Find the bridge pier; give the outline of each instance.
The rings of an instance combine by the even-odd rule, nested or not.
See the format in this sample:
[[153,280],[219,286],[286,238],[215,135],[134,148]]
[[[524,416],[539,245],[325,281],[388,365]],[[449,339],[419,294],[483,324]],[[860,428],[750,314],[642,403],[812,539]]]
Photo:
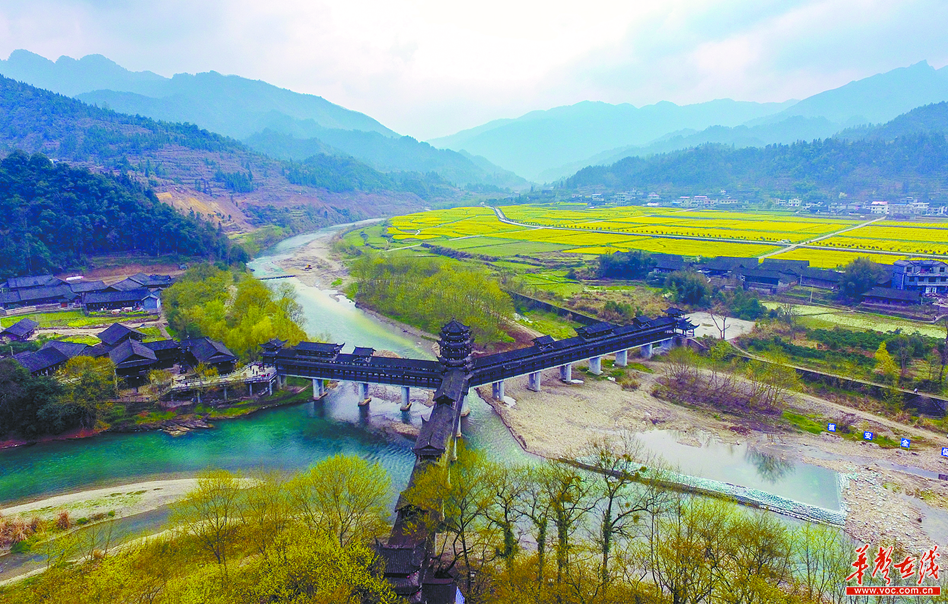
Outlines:
[[318,400],[325,396],[327,392],[326,380],[313,378],[312,382],[313,392],[313,400]]
[[225,385],[223,388],[223,396],[225,403],[227,400],[227,388]]
[[252,382],[248,384],[249,388],[249,396],[252,397],[253,397],[253,384]]
[[400,409],[401,411],[405,412],[409,411],[411,407],[410,394],[410,387],[404,386],[401,389],[401,401],[402,403]]
[[651,358],[653,351],[653,347],[651,343],[641,346],[641,353],[642,357],[646,359]]
[[572,383],[572,365],[570,364],[560,365],[560,378],[562,382],[568,383]]
[[594,357],[589,360],[589,372],[595,375],[601,375],[602,373],[601,365],[602,357]]
[[615,366],[620,367],[626,367],[628,363],[628,350],[622,350],[615,353]]
[[371,402],[371,398],[369,396],[369,383],[359,383],[359,391],[360,399],[359,406],[366,406]]
[[[461,402],[461,408],[460,417],[467,417],[471,411],[468,402],[468,395],[463,395]],[[459,422],[458,432],[460,435],[460,424]]]
[[267,385],[268,393],[269,397],[273,395],[273,380],[270,380]]
[[503,401],[505,394],[505,382],[502,380],[492,384],[492,395],[494,399],[499,401]]
[[541,391],[541,372],[534,372],[529,374],[528,375],[528,383],[527,388],[532,391],[537,392]]

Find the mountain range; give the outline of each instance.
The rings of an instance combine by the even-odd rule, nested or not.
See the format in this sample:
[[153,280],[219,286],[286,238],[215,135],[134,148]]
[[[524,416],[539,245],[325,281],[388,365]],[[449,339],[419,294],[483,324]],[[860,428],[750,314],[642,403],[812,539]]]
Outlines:
[[[0,74],[75,98],[93,106],[123,114],[144,116],[170,123],[183,122],[244,142],[243,151],[306,167],[326,180],[399,190],[410,190],[425,196],[440,195],[452,184],[487,193],[522,190],[534,182],[551,182],[566,178],[587,166],[609,166],[626,157],[647,157],[712,143],[741,148],[826,139],[835,136],[851,139],[883,135],[873,127],[919,107],[948,100],[948,67],[936,70],[925,61],[856,81],[797,101],[758,103],[723,99],[687,105],[662,102],[641,107],[589,101],[526,114],[516,119],[501,119],[425,143],[396,133],[369,116],[341,107],[317,96],[296,93],[262,82],[213,72],[166,77],[147,71],[131,72],[99,54],[76,59],[61,57],[54,62],[20,49],[0,64]],[[358,177],[328,178],[327,165]],[[885,126],[894,131],[906,126],[893,121]]]
[[[177,74],[169,79],[151,72],[131,72],[101,55],[90,55],[77,60],[63,56],[54,62],[26,50],[16,50],[6,61],[0,60],[0,75],[81,100],[86,103],[130,115],[139,115],[167,122],[192,123],[204,129],[240,140],[260,141],[260,135],[267,131],[283,135],[294,150],[314,149],[313,153],[353,157],[382,172],[433,172],[455,184],[521,188],[530,186],[525,180],[487,162],[478,163],[459,153],[435,149],[410,137],[402,137],[367,115],[341,107],[318,96],[297,93],[259,81],[211,72],[195,74]],[[279,157],[306,158],[293,153],[281,153]],[[393,150],[397,150],[399,161],[391,161]],[[292,144],[292,139],[305,140],[307,144]]]
[[622,191],[633,190],[655,192],[666,198],[715,193],[722,189],[744,201],[764,201],[769,198],[799,197],[814,203],[828,203],[845,199],[863,201],[910,196],[940,204],[948,203],[948,101],[914,109],[884,124],[849,128],[828,139],[743,148],[713,143],[646,157],[629,156],[611,164],[586,167],[561,183],[563,188]]
[[42,153],[56,161],[64,161],[114,175],[123,175],[155,190],[159,198],[186,212],[194,211],[220,225],[226,231],[241,231],[264,224],[275,224],[292,230],[416,210],[442,198],[456,203],[459,191],[436,175],[413,172],[383,173],[351,157],[319,154],[298,162],[275,159],[260,153],[231,138],[187,124],[156,121],[145,117],[122,114],[0,76],[0,155],[17,150],[29,153]]
[[827,138],[845,129],[864,124],[885,122],[917,107],[948,100],[948,66],[936,70],[925,61],[873,76],[800,100],[776,104],[739,103],[727,100],[681,106],[665,102],[638,108],[628,105],[611,105],[604,103],[585,103],[529,113],[519,118],[500,120],[431,141],[433,145],[478,154],[531,180],[549,182],[564,178],[589,165],[608,165],[628,156],[643,156],[683,149],[710,142],[745,147]]

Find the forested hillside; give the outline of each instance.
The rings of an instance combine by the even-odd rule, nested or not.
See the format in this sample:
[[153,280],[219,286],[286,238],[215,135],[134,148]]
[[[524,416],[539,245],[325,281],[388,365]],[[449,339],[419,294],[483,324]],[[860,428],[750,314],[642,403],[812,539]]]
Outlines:
[[0,162],[0,268],[0,278],[59,270],[83,264],[85,256],[135,252],[153,255],[178,254],[228,261],[247,260],[243,249],[230,243],[217,227],[203,220],[183,215],[159,201],[151,190],[147,190],[126,177],[115,177],[97,174],[62,163],[54,164],[44,156],[14,152]]
[[[170,192],[179,197],[199,197],[204,206],[216,204],[213,219],[228,229],[241,217],[261,215],[252,208],[284,207],[310,215],[313,207],[323,223],[340,222],[416,209],[424,203],[416,192],[455,198],[458,192],[434,176],[431,187],[416,187],[414,181],[427,181],[427,175],[415,174],[396,181],[354,159],[349,162],[349,170],[339,171],[336,159],[320,154],[308,160],[309,172],[319,172],[319,178],[289,180],[287,174],[294,170],[291,164],[256,153],[237,141],[202,130],[193,125],[159,122],[138,116],[127,116],[0,77],[0,155],[18,149],[28,153],[41,152],[54,159],[71,161],[100,171],[124,174],[161,192]],[[364,189],[364,182],[378,182],[382,185]],[[412,181],[409,186],[401,187],[402,182]]]
[[940,102],[919,107],[896,118],[884,124],[848,129],[838,134],[836,138],[853,139],[874,139],[893,140],[899,137],[921,133],[948,132],[948,102]]
[[630,157],[609,166],[591,166],[578,172],[564,183],[566,188],[599,187],[614,190],[642,189],[670,196],[697,194],[715,194],[722,189],[749,199],[759,196],[804,196],[812,200],[838,199],[840,193],[856,199],[883,196],[911,195],[925,199],[943,200],[948,198],[948,144],[944,134],[934,133],[900,137],[893,141],[828,139],[784,145],[737,149],[725,145],[708,144],[678,152],[653,156],[648,158]]

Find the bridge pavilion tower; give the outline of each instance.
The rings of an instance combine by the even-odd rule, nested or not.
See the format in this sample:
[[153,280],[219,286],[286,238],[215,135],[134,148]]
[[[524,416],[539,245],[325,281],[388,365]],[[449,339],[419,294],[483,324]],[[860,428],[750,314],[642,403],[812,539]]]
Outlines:
[[441,329],[439,347],[439,361],[446,372],[455,369],[461,369],[465,374],[470,372],[473,366],[472,354],[473,348],[473,339],[470,328],[453,319]]

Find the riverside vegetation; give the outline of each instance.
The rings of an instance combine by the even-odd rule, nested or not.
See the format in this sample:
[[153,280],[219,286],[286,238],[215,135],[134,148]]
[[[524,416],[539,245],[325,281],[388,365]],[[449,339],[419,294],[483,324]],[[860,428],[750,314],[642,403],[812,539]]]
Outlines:
[[[837,529],[810,524],[792,528],[772,515],[741,509],[724,500],[692,497],[661,489],[662,463],[645,457],[634,438],[619,437],[590,443],[569,460],[593,471],[581,470],[569,463],[549,462],[518,467],[485,461],[481,453],[460,447],[455,463],[431,465],[404,494],[405,500],[423,510],[437,510],[418,519],[439,531],[435,565],[458,576],[468,602],[479,604],[615,604],[631,602],[688,604],[787,603],[845,602],[842,590],[854,547]],[[355,457],[334,456],[293,477],[270,472],[241,476],[218,470],[203,473],[196,489],[177,505],[168,532],[116,548],[107,529],[68,532],[69,518],[30,540],[30,551],[48,552],[48,568],[43,573],[0,588],[0,603],[88,602],[365,604],[397,602],[382,574],[381,563],[370,544],[389,530],[385,520],[392,495],[389,478],[380,466]],[[42,520],[6,519],[4,526],[44,525]]]
[[189,268],[162,296],[170,328],[182,337],[206,336],[221,341],[244,361],[257,357],[260,345],[274,338],[286,340],[293,346],[308,337],[301,326],[303,321],[302,308],[296,300],[295,292],[290,284],[282,284],[272,289],[251,275],[235,268],[228,269],[207,264]]

